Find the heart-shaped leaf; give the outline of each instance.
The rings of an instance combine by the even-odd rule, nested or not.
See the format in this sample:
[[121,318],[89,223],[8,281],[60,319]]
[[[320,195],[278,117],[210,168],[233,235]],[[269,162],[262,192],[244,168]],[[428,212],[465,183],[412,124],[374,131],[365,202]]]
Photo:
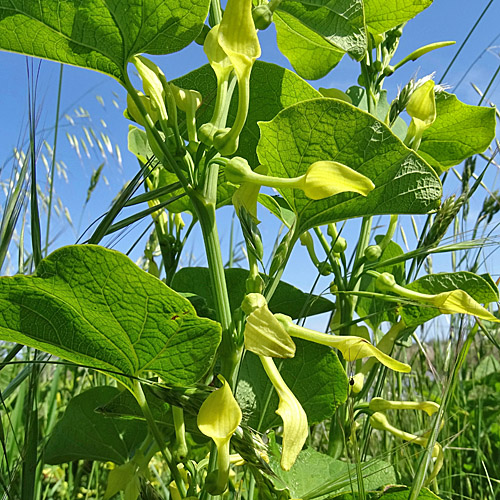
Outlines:
[[381,214],[425,213],[439,206],[442,190],[440,181],[431,167],[421,158],[401,142],[386,125],[371,115],[343,101],[333,99],[321,98],[302,102],[284,109],[271,122],[260,122],[261,136],[257,150],[260,162],[269,168],[268,175],[280,177],[296,177],[305,174],[310,165],[321,160],[335,161],[345,165],[371,179],[376,187],[365,197],[355,193],[342,193],[317,201],[307,198],[301,189],[278,189],[299,218],[300,233],[314,226],[348,218]]
[[146,371],[154,372],[169,384],[183,386],[194,383],[202,377],[210,365],[220,341],[221,329],[218,323],[197,316],[190,302],[149,274],[141,270],[125,256],[115,251],[92,245],[75,245],[61,248],[42,261],[33,276],[0,277],[0,338],[30,346],[71,361],[105,371],[130,387],[132,382],[126,376],[137,376]]
[[133,56],[140,53],[165,54],[179,51],[193,41],[200,31],[208,12],[209,0],[142,0],[115,2],[103,0],[72,1],[46,0],[39,2],[13,0],[0,4],[0,49],[48,59],[100,71],[112,76],[121,81],[128,61]]
[[57,423],[47,443],[44,454],[44,461],[49,464],[58,464],[82,459],[87,460],[112,461],[117,464],[125,463],[139,447],[147,434],[147,427],[145,423],[137,420],[114,418],[110,418],[95,411],[98,407],[107,403],[120,394],[120,389],[109,386],[99,386],[90,389],[76,396],[70,401],[62,418]]

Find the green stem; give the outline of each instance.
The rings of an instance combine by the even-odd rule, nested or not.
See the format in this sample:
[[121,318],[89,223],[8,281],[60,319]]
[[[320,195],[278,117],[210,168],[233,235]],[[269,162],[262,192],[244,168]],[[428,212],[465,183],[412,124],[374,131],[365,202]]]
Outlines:
[[445,387],[439,410],[435,415],[432,428],[426,447],[426,449],[420,461],[416,475],[413,481],[409,495],[407,500],[417,500],[424,485],[426,472],[432,460],[432,452],[436,443],[441,427],[441,423],[444,417],[447,407],[452,395],[459,376],[459,372],[464,362],[468,352],[478,330],[478,323],[476,323],[469,333],[463,345],[455,362],[452,373],[448,382]]
[[50,231],[50,227],[52,208],[54,185],[56,159],[57,141],[58,137],[59,121],[60,106],[62,90],[63,71],[64,65],[60,63],[60,68],[57,99],[56,110],[56,119],[54,131],[54,144],[52,152],[52,157],[49,188],[49,196],[47,218],[47,222],[44,253],[47,254],[49,245]]
[[187,492],[184,482],[168,448],[165,447],[164,439],[155,421],[148,404],[140,383],[138,380],[134,380],[133,387],[133,393],[143,413],[152,434],[168,467],[180,493],[181,497],[185,497]]

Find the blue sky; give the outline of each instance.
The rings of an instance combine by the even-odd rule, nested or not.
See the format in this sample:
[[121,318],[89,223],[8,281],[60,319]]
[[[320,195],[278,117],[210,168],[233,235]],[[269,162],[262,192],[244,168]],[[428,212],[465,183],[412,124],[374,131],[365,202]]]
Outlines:
[[[64,69],[61,110],[76,123],[73,127],[65,117],[61,122],[58,157],[67,165],[67,181],[61,177],[57,179],[56,190],[64,205],[69,209],[75,227],[72,231],[61,220],[53,219],[54,237],[59,229],[65,227],[52,248],[74,242],[88,224],[107,209],[109,203],[125,182],[135,174],[137,167],[136,159],[126,150],[127,121],[121,116],[125,103],[125,92],[116,81],[99,73],[67,66]],[[414,75],[423,76],[436,71],[437,82],[462,41],[489,0],[435,0],[433,5],[406,26],[395,60],[396,62],[420,46],[441,40],[457,40],[457,45],[428,54],[414,63],[410,63],[386,81],[390,99],[395,96],[398,86],[402,86]],[[500,2],[493,2],[465,49],[444,81],[465,103],[476,104],[480,98],[469,83],[473,82],[484,89],[500,63]],[[0,142],[0,165],[7,165],[2,171],[2,181],[8,175],[13,147],[22,145],[27,133],[27,96],[26,57],[0,51],[0,73],[2,77],[0,100],[2,119]],[[93,129],[103,143],[101,132],[109,137],[111,143],[119,146],[122,158],[121,165],[117,160],[116,150],[111,154],[107,151],[104,173],[108,183],[101,182],[84,211],[82,211],[91,174],[104,160],[97,147],[89,152],[89,158],[81,148],[79,157],[69,143],[65,132],[84,137],[83,126]],[[58,64],[44,61],[40,69],[37,99],[39,111],[38,129],[40,138],[52,142],[59,68]],[[154,58],[170,80],[206,63],[202,48],[194,43],[182,53]],[[317,87],[336,87],[344,90],[356,82],[358,66],[347,57],[328,76],[311,84]],[[286,276],[288,280],[304,287],[309,286],[314,272],[302,250],[297,248]],[[277,51],[274,31],[270,29],[259,34],[262,47],[262,60],[274,62],[289,68],[289,62]],[[278,224],[266,218],[261,228],[267,246],[272,245]],[[229,209],[220,213],[223,241],[227,255]],[[125,252],[142,230],[137,229],[114,246]],[[188,245],[196,258],[203,259],[200,235],[195,235],[193,246]],[[488,96],[494,102],[500,102],[500,76]],[[454,88],[476,57],[479,58],[458,88]],[[488,185],[494,185],[496,172],[493,166]],[[348,234],[355,238],[356,223],[352,223]],[[81,108],[88,111],[91,118],[86,117]]]

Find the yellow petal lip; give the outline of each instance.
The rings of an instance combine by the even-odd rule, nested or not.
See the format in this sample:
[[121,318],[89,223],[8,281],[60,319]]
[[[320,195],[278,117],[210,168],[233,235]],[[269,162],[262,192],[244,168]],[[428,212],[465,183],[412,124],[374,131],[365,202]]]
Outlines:
[[219,378],[223,384],[222,387],[216,390],[209,395],[200,408],[197,419],[197,423],[198,427],[203,434],[213,439],[217,446],[220,446],[229,440],[241,422],[242,416],[241,410],[233,395],[229,385],[221,375]]
[[494,322],[500,322],[500,320],[497,318],[477,302],[468,294],[463,290],[457,289],[449,292],[443,292],[434,296],[433,297],[431,302],[444,314],[448,314],[459,313],[472,315],[482,319]]
[[319,161],[310,165],[302,181],[301,187],[308,198],[315,200],[320,200],[344,192],[354,192],[366,196],[375,188],[374,184],[369,178],[345,165],[334,161]]
[[282,455],[280,463],[282,469],[286,471],[290,470],[302,448],[308,435],[308,425],[307,416],[301,405],[284,381],[272,358],[261,356],[260,359],[265,370],[279,396],[279,405],[276,413],[283,419],[282,451]]
[[247,317],[244,334],[245,348],[261,356],[284,358],[294,358],[296,347],[293,341],[280,322],[274,316],[268,308],[267,304],[257,308]]

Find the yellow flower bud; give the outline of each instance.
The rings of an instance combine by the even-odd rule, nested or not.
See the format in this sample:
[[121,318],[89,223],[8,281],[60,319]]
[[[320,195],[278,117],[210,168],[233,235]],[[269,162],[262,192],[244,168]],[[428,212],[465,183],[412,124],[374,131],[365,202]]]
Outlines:
[[435,87],[434,81],[428,80],[416,89],[412,94],[407,104],[406,108],[407,112],[413,120],[418,121],[418,127],[424,127],[424,130],[432,125],[436,118]]

